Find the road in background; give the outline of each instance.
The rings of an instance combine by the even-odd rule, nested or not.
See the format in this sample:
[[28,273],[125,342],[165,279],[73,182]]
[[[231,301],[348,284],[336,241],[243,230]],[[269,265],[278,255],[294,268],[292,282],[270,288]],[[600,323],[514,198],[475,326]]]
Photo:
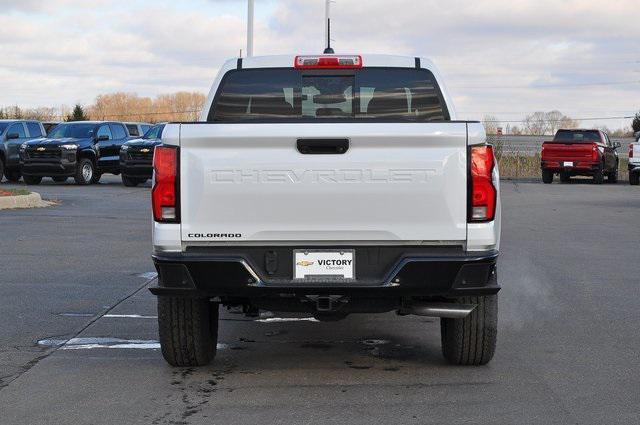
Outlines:
[[[318,323],[305,316],[265,312],[258,321],[226,312],[222,314],[219,355],[211,366],[198,369],[173,369],[165,364],[157,347],[155,300],[147,291],[153,269],[149,258],[150,220],[147,188],[125,188],[107,176],[103,185],[87,187],[48,185],[37,187],[45,198],[62,200],[58,208],[0,212],[2,269],[0,309],[7,324],[0,328],[1,353],[0,424],[87,424],[414,423],[635,423],[640,415],[640,340],[637,265],[640,261],[638,215],[640,208],[640,190],[624,184],[595,186],[582,181],[561,185],[503,182],[503,242],[499,273],[501,284],[498,352],[489,367],[451,367],[440,356],[438,319],[385,315],[354,315],[338,323]],[[77,337],[58,349],[37,345],[55,343]]]

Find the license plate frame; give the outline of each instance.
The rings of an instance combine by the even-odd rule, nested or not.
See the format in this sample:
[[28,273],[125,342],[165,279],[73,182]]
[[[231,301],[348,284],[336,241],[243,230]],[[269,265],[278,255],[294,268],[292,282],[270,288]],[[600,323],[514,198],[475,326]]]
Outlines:
[[563,166],[569,168],[574,167],[574,162],[570,161],[564,161],[563,164]]
[[[293,280],[299,282],[352,282],[356,280],[356,254],[354,249],[298,249],[293,251]],[[333,260],[350,260],[350,264],[335,264]],[[319,264],[319,260],[330,260],[330,263],[325,265]],[[313,264],[300,264],[303,262],[311,263]]]

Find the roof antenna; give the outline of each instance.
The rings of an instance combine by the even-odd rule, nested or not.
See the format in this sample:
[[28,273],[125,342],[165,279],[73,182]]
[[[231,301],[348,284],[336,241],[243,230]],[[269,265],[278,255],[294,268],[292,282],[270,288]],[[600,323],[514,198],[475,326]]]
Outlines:
[[332,2],[332,0],[326,0],[326,4],[325,21],[326,25],[325,28],[325,37],[327,42],[327,46],[323,53],[326,54],[333,54],[335,53],[331,45],[331,26],[330,9],[330,5]]

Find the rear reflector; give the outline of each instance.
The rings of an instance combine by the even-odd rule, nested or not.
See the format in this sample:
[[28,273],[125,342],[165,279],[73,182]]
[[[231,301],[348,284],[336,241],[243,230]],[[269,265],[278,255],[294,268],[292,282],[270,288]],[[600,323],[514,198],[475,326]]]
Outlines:
[[154,185],[152,191],[152,205],[154,220],[160,222],[165,222],[176,223],[180,221],[179,213],[178,172],[178,165],[179,161],[178,148],[165,146],[160,146],[155,149],[153,161],[154,175]]
[[493,178],[493,173],[495,166],[495,159],[492,145],[476,146],[470,148],[470,184],[469,186],[471,206],[468,220],[471,222],[484,222],[494,220],[495,216],[497,196],[497,191],[494,185]]
[[298,56],[295,58],[294,67],[297,69],[358,69],[363,67],[362,57],[358,55],[344,56],[336,55],[324,56]]

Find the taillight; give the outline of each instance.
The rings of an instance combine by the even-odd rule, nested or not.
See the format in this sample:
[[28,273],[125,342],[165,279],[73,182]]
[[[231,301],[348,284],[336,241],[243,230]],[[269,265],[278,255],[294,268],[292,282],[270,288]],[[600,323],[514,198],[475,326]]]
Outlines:
[[593,144],[592,147],[592,161],[598,161],[599,157],[599,153],[597,144]]
[[629,158],[633,158],[633,144],[630,144],[629,147],[629,151],[628,156]]
[[350,56],[342,55],[331,55],[329,56],[296,56],[294,63],[294,67],[297,69],[358,69],[363,67],[362,57],[355,55]]
[[153,161],[154,175],[154,185],[152,191],[152,205],[154,220],[160,222],[169,222],[176,223],[180,221],[179,212],[179,180],[178,176],[179,152],[177,147],[159,146],[155,148]]
[[471,207],[469,213],[469,222],[481,222],[492,221],[495,217],[497,197],[497,191],[493,181],[493,173],[495,166],[495,159],[492,145],[474,146],[470,148],[470,178],[469,191]]

